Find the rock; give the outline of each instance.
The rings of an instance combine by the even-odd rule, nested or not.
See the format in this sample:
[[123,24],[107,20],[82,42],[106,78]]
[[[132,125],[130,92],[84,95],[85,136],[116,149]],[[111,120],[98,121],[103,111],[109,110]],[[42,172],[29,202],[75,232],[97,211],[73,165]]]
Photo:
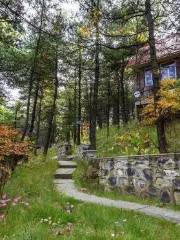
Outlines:
[[133,176],[135,173],[135,169],[129,167],[127,170],[127,175],[129,176]]
[[175,191],[177,196],[176,197],[177,199],[180,189],[180,154],[158,154],[160,155],[134,156],[129,156],[110,158],[103,158],[99,159],[100,170],[99,171],[99,176],[100,180],[103,179],[103,183],[105,187],[109,188],[116,187],[123,190],[130,188],[134,188],[135,193],[138,195],[149,195],[149,197],[155,197],[162,200],[165,203],[174,202],[174,195],[171,191]]
[[160,195],[160,200],[164,203],[169,203],[173,202],[173,197],[170,189],[169,188],[165,188],[161,190]]
[[173,185],[175,190],[180,190],[180,178],[175,178],[173,181]]
[[178,204],[180,204],[180,191],[175,191],[174,194],[175,203]]
[[146,180],[151,181],[153,180],[153,177],[151,172],[150,169],[145,169],[143,170],[144,176],[146,179]]
[[151,186],[149,186],[148,191],[148,195],[153,198],[159,198],[160,194],[160,190],[158,188]]
[[117,182],[117,177],[109,177],[108,180],[111,186],[115,186]]

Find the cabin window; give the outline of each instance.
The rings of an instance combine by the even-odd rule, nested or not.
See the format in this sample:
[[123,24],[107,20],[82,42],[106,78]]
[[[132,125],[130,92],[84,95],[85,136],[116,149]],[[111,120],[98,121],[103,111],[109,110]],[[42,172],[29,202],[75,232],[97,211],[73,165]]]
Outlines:
[[[173,64],[162,66],[161,67],[161,77],[162,81],[164,79],[175,79],[177,78],[176,67],[176,63],[173,63]],[[152,72],[151,70],[147,70],[146,72],[145,70],[145,85],[146,87],[151,86],[153,86],[153,79]]]
[[162,81],[164,79],[176,79],[176,64],[174,64],[176,63],[172,64],[161,67],[161,77]]
[[151,70],[147,70],[146,72],[145,70],[145,85],[146,87],[151,86],[153,86],[153,82],[152,71]]

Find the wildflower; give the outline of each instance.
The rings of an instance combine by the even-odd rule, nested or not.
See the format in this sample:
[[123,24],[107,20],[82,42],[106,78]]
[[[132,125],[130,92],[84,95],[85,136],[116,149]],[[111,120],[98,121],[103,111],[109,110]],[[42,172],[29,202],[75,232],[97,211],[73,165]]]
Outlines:
[[21,203],[25,205],[25,206],[29,206],[29,203],[27,202],[22,201]]
[[0,217],[0,221],[4,220],[5,216],[5,214],[1,214]]
[[21,198],[22,197],[15,197],[13,200],[14,203],[18,203]]

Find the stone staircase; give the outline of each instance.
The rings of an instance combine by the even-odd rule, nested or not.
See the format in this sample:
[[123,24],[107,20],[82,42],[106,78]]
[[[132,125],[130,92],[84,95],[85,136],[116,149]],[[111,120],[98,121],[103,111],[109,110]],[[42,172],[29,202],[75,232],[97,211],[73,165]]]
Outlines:
[[72,179],[72,177],[73,173],[77,166],[75,162],[74,161],[73,162],[74,158],[73,156],[67,156],[65,157],[61,160],[58,161],[58,168],[54,175],[54,178],[57,179]]
[[[72,178],[74,170],[77,168],[76,163],[72,160],[74,160],[74,156],[69,155],[62,148],[57,157],[58,163],[58,168],[54,176],[54,183],[61,194],[62,193],[68,196],[76,199],[82,201],[106,206],[111,207],[115,207],[119,209],[132,210],[136,212],[143,213],[149,216],[152,216],[170,221],[171,222],[180,224],[180,214],[177,210],[176,212],[168,209],[159,208],[157,207],[130,202],[126,201],[118,200],[114,200],[100,197],[79,191],[76,187]],[[82,145],[78,155],[79,159],[95,159],[95,150],[89,150],[87,145]]]

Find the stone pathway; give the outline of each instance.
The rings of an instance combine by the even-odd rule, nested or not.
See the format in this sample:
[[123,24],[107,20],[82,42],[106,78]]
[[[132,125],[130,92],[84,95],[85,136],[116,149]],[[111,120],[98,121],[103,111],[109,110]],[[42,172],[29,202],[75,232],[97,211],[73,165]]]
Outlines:
[[55,181],[54,181],[56,185],[58,190],[68,196],[85,202],[93,203],[110,207],[115,207],[120,209],[131,210],[151,216],[161,218],[174,223],[179,223],[180,225],[180,212],[176,212],[172,210],[146,205],[131,202],[119,200],[113,200],[81,192],[75,187],[74,182],[72,179],[72,174],[75,168],[76,168],[76,164],[72,161],[72,157],[69,157],[67,160],[63,161],[59,161],[59,165],[60,167],[55,174]]

